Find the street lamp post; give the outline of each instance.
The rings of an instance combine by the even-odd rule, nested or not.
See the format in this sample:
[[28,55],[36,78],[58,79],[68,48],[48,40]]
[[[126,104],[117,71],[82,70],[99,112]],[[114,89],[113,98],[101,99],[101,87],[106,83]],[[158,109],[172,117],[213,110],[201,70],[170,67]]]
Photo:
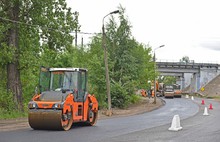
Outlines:
[[110,86],[109,76],[108,63],[107,51],[106,44],[106,35],[105,31],[104,22],[105,17],[107,17],[109,15],[119,13],[119,10],[118,10],[111,12],[105,16],[103,17],[102,24],[102,46],[104,50],[104,59],[105,67],[106,83],[107,92],[108,102],[108,109],[106,113],[106,115],[111,116],[112,114],[111,105],[111,101]]
[[156,90],[157,92],[156,87],[156,58],[155,51],[160,48],[164,47],[166,45],[162,45],[154,49],[154,54],[153,58],[154,62],[154,71],[155,75],[154,80],[154,102],[152,103],[156,104]]

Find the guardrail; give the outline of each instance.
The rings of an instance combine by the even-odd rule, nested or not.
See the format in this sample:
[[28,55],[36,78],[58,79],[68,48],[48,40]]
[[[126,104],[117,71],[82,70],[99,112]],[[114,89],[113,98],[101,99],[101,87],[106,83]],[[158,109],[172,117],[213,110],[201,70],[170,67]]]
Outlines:
[[173,67],[177,67],[175,66],[180,67],[182,67],[187,68],[185,67],[199,68],[208,67],[206,68],[211,68],[215,67],[216,68],[220,67],[220,64],[214,63],[203,63],[187,62],[179,62],[181,61],[177,62],[157,62],[159,61],[156,62],[157,66],[161,67],[160,66],[168,67],[166,66]]
[[[219,64],[219,62],[217,61],[201,61],[189,60],[188,64],[189,63],[193,63],[206,64]],[[179,60],[165,59],[157,59],[156,62],[172,62],[176,63],[177,62],[182,62]],[[184,63],[185,63],[185,62],[184,61]]]

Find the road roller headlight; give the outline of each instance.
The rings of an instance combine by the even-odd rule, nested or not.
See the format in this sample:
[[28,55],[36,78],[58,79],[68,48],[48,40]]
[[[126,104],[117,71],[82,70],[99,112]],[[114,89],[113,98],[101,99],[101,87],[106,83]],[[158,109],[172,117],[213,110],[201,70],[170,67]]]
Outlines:
[[55,103],[52,107],[52,108],[57,109],[62,109],[63,107],[63,103]]
[[34,109],[39,107],[38,106],[37,103],[33,102],[30,102],[28,105],[29,110],[30,109]]

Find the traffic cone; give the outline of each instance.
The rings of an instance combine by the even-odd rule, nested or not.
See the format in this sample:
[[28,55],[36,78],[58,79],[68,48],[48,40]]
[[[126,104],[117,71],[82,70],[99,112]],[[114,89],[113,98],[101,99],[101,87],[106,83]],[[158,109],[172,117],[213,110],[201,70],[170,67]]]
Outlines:
[[189,96],[190,95],[186,95],[185,99],[186,97],[188,100]]
[[212,111],[213,107],[211,103],[209,106],[209,110],[210,108]]
[[208,116],[209,114],[208,115],[208,111],[207,107],[205,107],[203,115]]
[[180,119],[179,115],[174,115],[174,118],[173,116],[171,127],[167,130],[174,131],[178,131],[182,129],[182,127],[180,125]]
[[204,105],[205,103],[205,101],[203,99],[201,104]]
[[194,97],[192,95],[191,100],[194,100]]

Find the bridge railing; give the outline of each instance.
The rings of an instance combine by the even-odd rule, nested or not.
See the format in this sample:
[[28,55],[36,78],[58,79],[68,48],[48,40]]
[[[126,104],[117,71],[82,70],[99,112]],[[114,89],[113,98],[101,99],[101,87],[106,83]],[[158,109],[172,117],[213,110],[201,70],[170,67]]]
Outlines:
[[220,64],[216,63],[218,62],[196,62],[193,60],[188,61],[190,62],[185,62],[177,60],[156,60],[156,63],[159,64],[165,64],[180,65],[188,65],[203,66],[210,66],[211,67],[215,66],[216,67],[220,67]]
[[[199,64],[219,64],[219,62],[217,61],[199,61],[189,60],[188,64],[198,63]],[[177,63],[180,62],[178,63],[182,62],[179,60],[165,59],[157,59],[156,62],[164,62],[173,63]],[[184,63],[186,63],[185,61]]]

